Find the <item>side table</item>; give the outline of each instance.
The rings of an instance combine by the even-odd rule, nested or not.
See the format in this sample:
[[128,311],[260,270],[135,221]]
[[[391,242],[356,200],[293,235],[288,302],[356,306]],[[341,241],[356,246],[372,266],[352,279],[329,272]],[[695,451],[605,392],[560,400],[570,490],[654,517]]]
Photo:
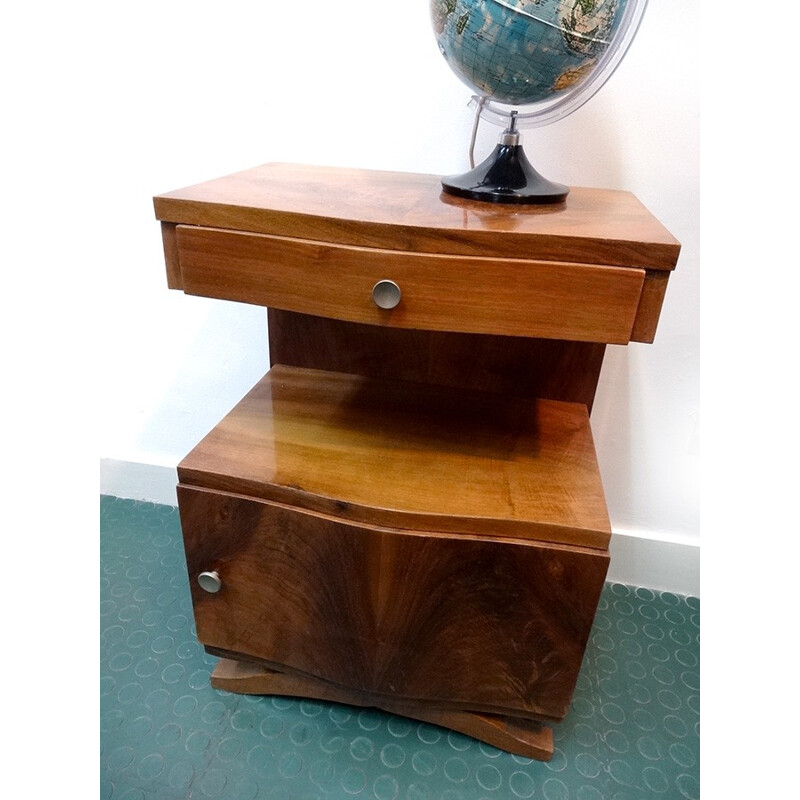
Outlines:
[[155,197],[170,287],[192,294],[267,306],[271,369],[178,466],[178,499],[198,637],[208,652],[220,656],[211,684],[232,691],[303,696],[381,709],[455,729],[512,752],[546,760],[553,752],[551,724],[567,714],[607,570],[611,532],[589,419],[606,345],[653,341],[670,271],[676,266],[680,245],[631,193],[575,188],[562,205],[516,207],[482,204],[442,194],[436,176],[272,164]]

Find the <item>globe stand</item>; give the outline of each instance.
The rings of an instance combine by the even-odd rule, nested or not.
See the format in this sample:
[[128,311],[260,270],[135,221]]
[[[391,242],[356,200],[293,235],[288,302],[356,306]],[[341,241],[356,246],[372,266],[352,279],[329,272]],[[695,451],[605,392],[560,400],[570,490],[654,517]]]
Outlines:
[[492,154],[476,168],[462,175],[448,176],[442,179],[443,190],[449,194],[485,202],[516,204],[552,204],[564,202],[569,192],[568,186],[549,181],[538,173],[528,160],[520,143],[520,135],[516,128],[516,112],[512,112],[509,126],[503,133]]

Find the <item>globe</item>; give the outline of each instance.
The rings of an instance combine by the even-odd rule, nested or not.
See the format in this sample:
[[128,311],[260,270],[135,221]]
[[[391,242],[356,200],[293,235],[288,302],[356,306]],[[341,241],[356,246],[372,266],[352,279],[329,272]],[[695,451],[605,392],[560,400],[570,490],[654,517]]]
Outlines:
[[456,76],[475,93],[476,121],[480,116],[507,125],[498,147],[486,162],[466,175],[443,179],[443,188],[449,193],[492,202],[531,203],[564,202],[569,188],[546,180],[533,169],[522,150],[518,124],[541,125],[561,119],[587,101],[606,82],[626,52],[638,28],[647,0],[431,0],[430,9],[434,33],[441,53]]

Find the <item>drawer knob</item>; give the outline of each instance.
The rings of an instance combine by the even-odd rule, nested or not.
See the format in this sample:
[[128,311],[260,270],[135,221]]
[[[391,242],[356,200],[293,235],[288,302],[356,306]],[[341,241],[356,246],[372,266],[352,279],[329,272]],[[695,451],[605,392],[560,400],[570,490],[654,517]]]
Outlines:
[[200,573],[198,577],[198,583],[203,590],[210,593],[215,593],[219,591],[222,585],[218,573],[215,571],[208,571]]
[[398,284],[391,280],[384,279],[377,282],[372,289],[372,297],[376,305],[383,309],[393,309],[398,305],[401,299],[401,290]]

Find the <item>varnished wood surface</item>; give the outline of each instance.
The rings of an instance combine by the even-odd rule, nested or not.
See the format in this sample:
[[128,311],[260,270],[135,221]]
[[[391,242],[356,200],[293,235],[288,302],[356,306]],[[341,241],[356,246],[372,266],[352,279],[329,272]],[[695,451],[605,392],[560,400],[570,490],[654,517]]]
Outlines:
[[[568,709],[608,564],[608,551],[454,535],[411,533],[355,524],[277,504],[180,485],[178,495],[198,638],[208,646],[255,657],[348,688],[401,701],[430,702],[446,709],[562,718]],[[201,571],[217,571],[223,588],[213,595],[202,590],[195,579]]]
[[[606,342],[651,341],[680,245],[631,193],[573,188],[566,204],[548,207],[496,206],[442,195],[438,177],[287,165],[267,165],[154,198],[162,225],[169,287],[269,306],[272,370],[180,464],[178,494],[198,636],[210,652],[260,663],[257,671],[239,666],[216,674],[235,691],[262,690],[372,705],[451,727],[515,752],[517,744],[552,753],[552,742],[537,740],[529,721],[562,719],[568,708],[607,569],[610,528],[588,420]],[[399,282],[404,294],[399,308],[385,313],[371,305],[371,285],[383,277]],[[218,571],[223,589],[211,595],[198,588],[198,572]]]
[[546,260],[673,270],[681,245],[630,192],[573,187],[565,204],[554,206],[509,206],[471,201],[442,194],[438,176],[285,164],[269,164],[154,197],[156,217],[164,222],[213,227],[325,241],[339,244],[433,253]]
[[162,235],[162,241],[164,253],[167,277],[167,284],[169,289],[183,289],[179,257],[177,238],[177,226],[170,223],[161,223]]
[[412,330],[354,323],[269,308],[269,351],[271,363],[356,374],[376,378],[409,381],[490,392],[494,394],[582,403],[591,411],[605,350],[605,344],[544,339]]
[[421,384],[369,379],[352,375],[276,365],[177,467],[182,483],[259,497],[366,523],[421,530],[523,538],[606,548],[610,537],[610,526],[586,408],[579,404],[523,399]]
[[[583,264],[445,255],[348,246],[301,239],[180,225],[176,231],[183,289],[190,294],[233,300],[349,321],[404,328],[526,336],[624,344],[629,341],[639,303],[645,272],[637,269]],[[374,284],[388,278],[399,285],[403,294],[398,306],[390,310],[380,309],[371,298]]]
[[374,700],[356,692],[321,681],[260,667],[256,665],[223,658],[216,665],[211,676],[211,685],[217,689],[244,694],[308,697],[325,701],[365,707],[376,707],[388,712],[448,728],[488,743],[502,750],[538,760],[550,761],[554,750],[552,730],[538,722],[493,715],[439,709],[428,703],[399,703],[386,698],[379,698],[377,707]]
[[630,340],[645,343],[650,343],[654,341],[670,274],[669,272],[653,270],[647,270],[631,335]]

